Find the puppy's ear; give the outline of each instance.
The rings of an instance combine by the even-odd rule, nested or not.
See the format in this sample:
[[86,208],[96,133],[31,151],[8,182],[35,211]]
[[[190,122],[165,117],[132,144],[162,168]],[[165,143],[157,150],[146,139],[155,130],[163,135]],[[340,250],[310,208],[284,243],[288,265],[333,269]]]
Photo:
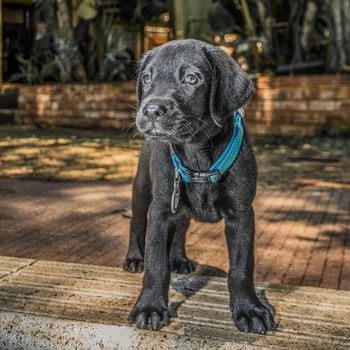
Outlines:
[[221,126],[226,118],[234,113],[239,108],[244,106],[252,96],[255,90],[253,82],[249,79],[247,75],[234,60],[230,57],[221,49],[214,47],[206,50],[206,55],[210,63],[212,71],[212,77],[210,95],[210,109],[211,115],[216,125]]
[[145,68],[150,61],[151,59],[151,51],[149,51],[145,53],[139,62],[138,66],[137,83],[137,109],[139,109],[143,98],[142,93],[142,84],[141,80],[142,74]]

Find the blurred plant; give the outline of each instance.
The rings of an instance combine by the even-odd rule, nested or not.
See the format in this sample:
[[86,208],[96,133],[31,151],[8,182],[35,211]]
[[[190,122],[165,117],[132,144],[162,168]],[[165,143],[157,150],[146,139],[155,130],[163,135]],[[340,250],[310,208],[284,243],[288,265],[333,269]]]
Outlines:
[[[272,71],[279,73],[327,71],[348,70],[350,57],[350,26],[350,0],[234,0],[213,0],[213,4],[209,14],[208,19],[215,34],[215,43],[223,48],[238,60],[244,61],[244,65],[250,73],[258,73]],[[226,36],[234,38],[234,40],[226,40]],[[349,54],[346,59],[347,50]]]
[[130,50],[126,49],[127,50],[120,51],[108,52],[103,62],[104,72],[103,80],[110,81],[126,81],[132,79],[134,75],[134,70],[132,66],[133,58],[133,54]]
[[37,83],[42,82],[40,70],[38,66],[34,61],[33,56],[26,60],[23,56],[19,55],[15,57],[20,64],[19,68],[19,72],[14,74],[10,77],[10,82],[18,82]]
[[39,33],[36,38],[34,48],[34,52],[29,58],[17,57],[19,64],[19,72],[13,75],[10,79],[12,81],[19,81],[31,83],[50,81],[55,81],[65,83],[73,81],[86,81],[86,75],[85,68],[82,62],[82,57],[75,40],[70,18],[70,11],[66,0],[33,0],[40,18],[44,18],[46,25],[46,29],[44,33]]
[[128,2],[104,0],[82,0],[77,12],[78,20],[77,26],[73,28],[71,19],[72,15],[68,0],[34,0],[36,15],[41,26],[36,35],[33,51],[30,57],[18,57],[19,71],[11,77],[11,81],[18,81],[32,83],[48,81],[67,83],[67,82],[93,80],[122,81],[133,79],[135,73],[134,56],[132,51],[133,45],[133,29],[125,26],[118,27],[114,24],[118,19],[127,20],[134,22],[136,17],[136,0],[132,0]]
[[20,65],[20,71],[12,75],[10,79],[11,82],[23,82],[32,84],[35,83],[42,83],[48,81],[60,82],[62,74],[64,70],[60,61],[56,57],[52,59],[47,59],[46,61],[42,61],[36,56],[32,55],[27,59],[20,55],[16,57]]

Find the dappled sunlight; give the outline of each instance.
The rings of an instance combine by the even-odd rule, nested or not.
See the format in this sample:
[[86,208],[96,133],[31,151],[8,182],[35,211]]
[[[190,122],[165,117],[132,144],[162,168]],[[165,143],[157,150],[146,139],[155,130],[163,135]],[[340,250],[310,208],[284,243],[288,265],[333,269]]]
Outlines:
[[[63,130],[51,130],[15,127],[0,130],[0,177],[61,181],[60,180],[78,181],[131,181],[135,173],[142,140],[133,138],[128,134],[69,129]],[[345,150],[350,147],[350,141],[344,138],[277,138],[254,136],[255,151],[258,164],[258,189],[293,189],[302,187],[307,188],[350,188],[350,184],[347,177],[350,172],[350,167]],[[272,201],[271,206],[279,204]],[[284,200],[292,200],[288,196]]]
[[[348,176],[350,172],[350,164],[346,150],[350,148],[350,139],[344,138],[310,137],[306,138],[290,137],[271,138],[267,137],[255,137],[254,142],[256,155],[258,166],[258,186],[265,188],[277,188],[293,189],[302,187],[325,188],[350,188],[350,184]],[[328,152],[331,148],[332,152]]]
[[19,129],[6,134],[0,144],[1,155],[0,160],[1,167],[0,176],[12,178],[23,178],[43,180],[52,180],[91,181],[98,180],[131,181],[135,173],[141,141],[126,138],[118,135],[98,138],[89,136],[82,131],[71,131],[72,135],[63,136],[58,133],[33,129],[27,137],[28,131]]

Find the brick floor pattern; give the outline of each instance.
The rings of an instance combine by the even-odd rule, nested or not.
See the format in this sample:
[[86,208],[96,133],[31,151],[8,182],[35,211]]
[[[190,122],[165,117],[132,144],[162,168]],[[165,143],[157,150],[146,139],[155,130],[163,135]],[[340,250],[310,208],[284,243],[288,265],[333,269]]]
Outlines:
[[[112,183],[96,182],[60,182],[28,181],[0,179],[0,255],[83,263],[111,266],[121,266],[126,252],[129,232],[131,186]],[[350,191],[337,189],[317,190],[318,189],[274,190],[265,189],[258,191],[254,206],[256,215],[255,272],[256,280],[283,284],[312,286],[337,289],[350,290]],[[187,237],[187,255],[200,264],[210,266],[227,271],[228,259],[223,229],[223,223],[211,224],[192,222]]]

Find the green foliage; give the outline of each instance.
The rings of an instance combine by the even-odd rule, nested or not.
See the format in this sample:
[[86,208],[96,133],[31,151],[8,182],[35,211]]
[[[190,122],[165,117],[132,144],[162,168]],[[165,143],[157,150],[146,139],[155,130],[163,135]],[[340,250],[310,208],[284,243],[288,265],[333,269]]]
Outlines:
[[40,71],[38,67],[32,58],[26,59],[20,55],[19,54],[16,58],[20,64],[19,70],[21,70],[19,72],[12,75],[10,79],[11,82],[18,82],[37,83],[42,82],[41,77]]
[[16,58],[20,64],[19,72],[12,75],[10,79],[11,82],[23,82],[32,84],[35,83],[41,83],[45,81],[53,81],[60,82],[60,65],[57,58],[55,58],[44,63],[39,63],[36,56],[30,56],[30,58],[26,59],[22,56],[18,55]]

